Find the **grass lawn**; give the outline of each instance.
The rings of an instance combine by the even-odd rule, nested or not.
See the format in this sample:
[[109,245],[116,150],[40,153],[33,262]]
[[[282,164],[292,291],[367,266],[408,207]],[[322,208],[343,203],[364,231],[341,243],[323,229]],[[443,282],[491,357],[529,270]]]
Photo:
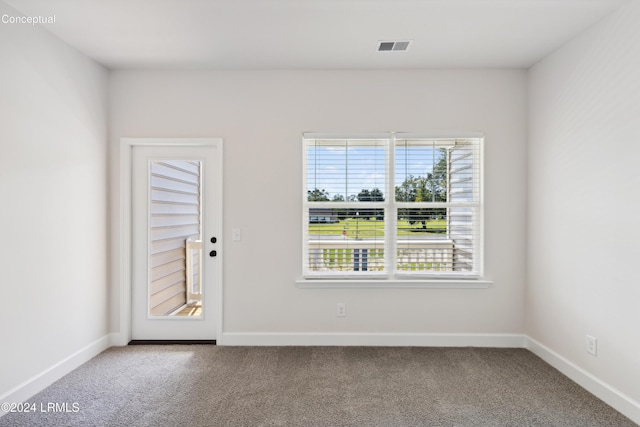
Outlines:
[[[372,219],[368,220],[351,218],[332,224],[309,224],[309,234],[318,235],[342,235],[345,230],[347,238],[371,238],[384,236],[384,221]],[[422,223],[411,224],[407,221],[399,220],[398,225],[399,230],[398,235],[403,236],[415,236],[423,233],[438,232],[446,232],[446,220],[433,220],[427,221],[427,231],[423,232]]]

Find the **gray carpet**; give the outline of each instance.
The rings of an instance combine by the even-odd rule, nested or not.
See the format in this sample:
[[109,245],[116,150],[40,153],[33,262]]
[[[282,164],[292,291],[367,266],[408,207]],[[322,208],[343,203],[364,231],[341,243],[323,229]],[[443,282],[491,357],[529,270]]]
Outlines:
[[[29,401],[39,407],[36,413],[10,413],[0,419],[0,426],[449,426],[631,426],[636,425],[525,349],[333,347],[223,347],[196,345],[178,346],[133,346],[109,349],[52,385]],[[40,412],[41,404],[46,408],[49,403],[67,403],[67,412]]]

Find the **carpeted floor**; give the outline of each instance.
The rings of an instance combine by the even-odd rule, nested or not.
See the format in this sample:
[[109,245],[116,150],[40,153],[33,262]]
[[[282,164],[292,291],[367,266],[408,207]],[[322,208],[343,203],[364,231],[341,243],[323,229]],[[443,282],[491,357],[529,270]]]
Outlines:
[[36,408],[36,413],[9,413],[0,419],[0,426],[328,426],[630,426],[636,425],[525,349],[341,347],[222,347],[201,345],[133,346],[109,349],[29,400]]

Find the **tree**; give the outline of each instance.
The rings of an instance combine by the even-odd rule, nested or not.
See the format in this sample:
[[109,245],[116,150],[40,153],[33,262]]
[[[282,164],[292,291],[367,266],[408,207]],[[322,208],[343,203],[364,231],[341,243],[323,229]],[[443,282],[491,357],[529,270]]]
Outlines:
[[381,190],[377,188],[375,188],[370,191],[364,188],[357,196],[358,201],[365,202],[379,202],[384,201],[384,196]]
[[[380,202],[384,201],[384,196],[381,190],[377,188],[375,188],[370,191],[367,189],[363,189],[357,196],[358,201],[363,202]],[[358,214],[364,219],[368,219],[372,217],[377,217],[375,218],[381,217],[382,209],[359,209]]]
[[417,177],[410,175],[400,186],[396,186],[395,196],[397,201],[406,202],[414,202],[418,200],[423,201],[424,194],[426,191],[426,183],[425,179],[421,177]]
[[426,186],[430,194],[432,201],[437,202],[446,202],[447,198],[447,162],[448,154],[446,148],[439,148],[440,157],[437,163],[435,164],[431,173],[427,173],[426,180]]
[[[403,202],[447,202],[447,150],[444,148],[439,148],[440,158],[431,171],[422,176],[417,176],[410,175],[400,186],[396,186],[396,201]],[[398,210],[398,219],[403,219],[412,224],[422,223],[422,230],[427,231],[427,221],[431,219],[438,218],[446,216],[446,209],[442,208],[403,208]]]
[[371,198],[370,191],[367,189],[363,189],[357,196],[358,201],[365,202],[367,202],[371,200]]
[[325,201],[329,201],[329,194],[326,190],[322,189],[322,190],[316,188],[312,191],[308,189],[308,201],[318,201],[322,202]]

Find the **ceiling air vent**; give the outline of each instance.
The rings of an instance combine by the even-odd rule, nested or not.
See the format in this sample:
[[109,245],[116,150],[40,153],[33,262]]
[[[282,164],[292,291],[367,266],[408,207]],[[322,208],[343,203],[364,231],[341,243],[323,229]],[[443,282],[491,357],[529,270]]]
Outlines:
[[408,48],[411,42],[410,40],[404,40],[400,41],[380,41],[378,44],[378,51],[382,52],[385,51],[406,51]]

